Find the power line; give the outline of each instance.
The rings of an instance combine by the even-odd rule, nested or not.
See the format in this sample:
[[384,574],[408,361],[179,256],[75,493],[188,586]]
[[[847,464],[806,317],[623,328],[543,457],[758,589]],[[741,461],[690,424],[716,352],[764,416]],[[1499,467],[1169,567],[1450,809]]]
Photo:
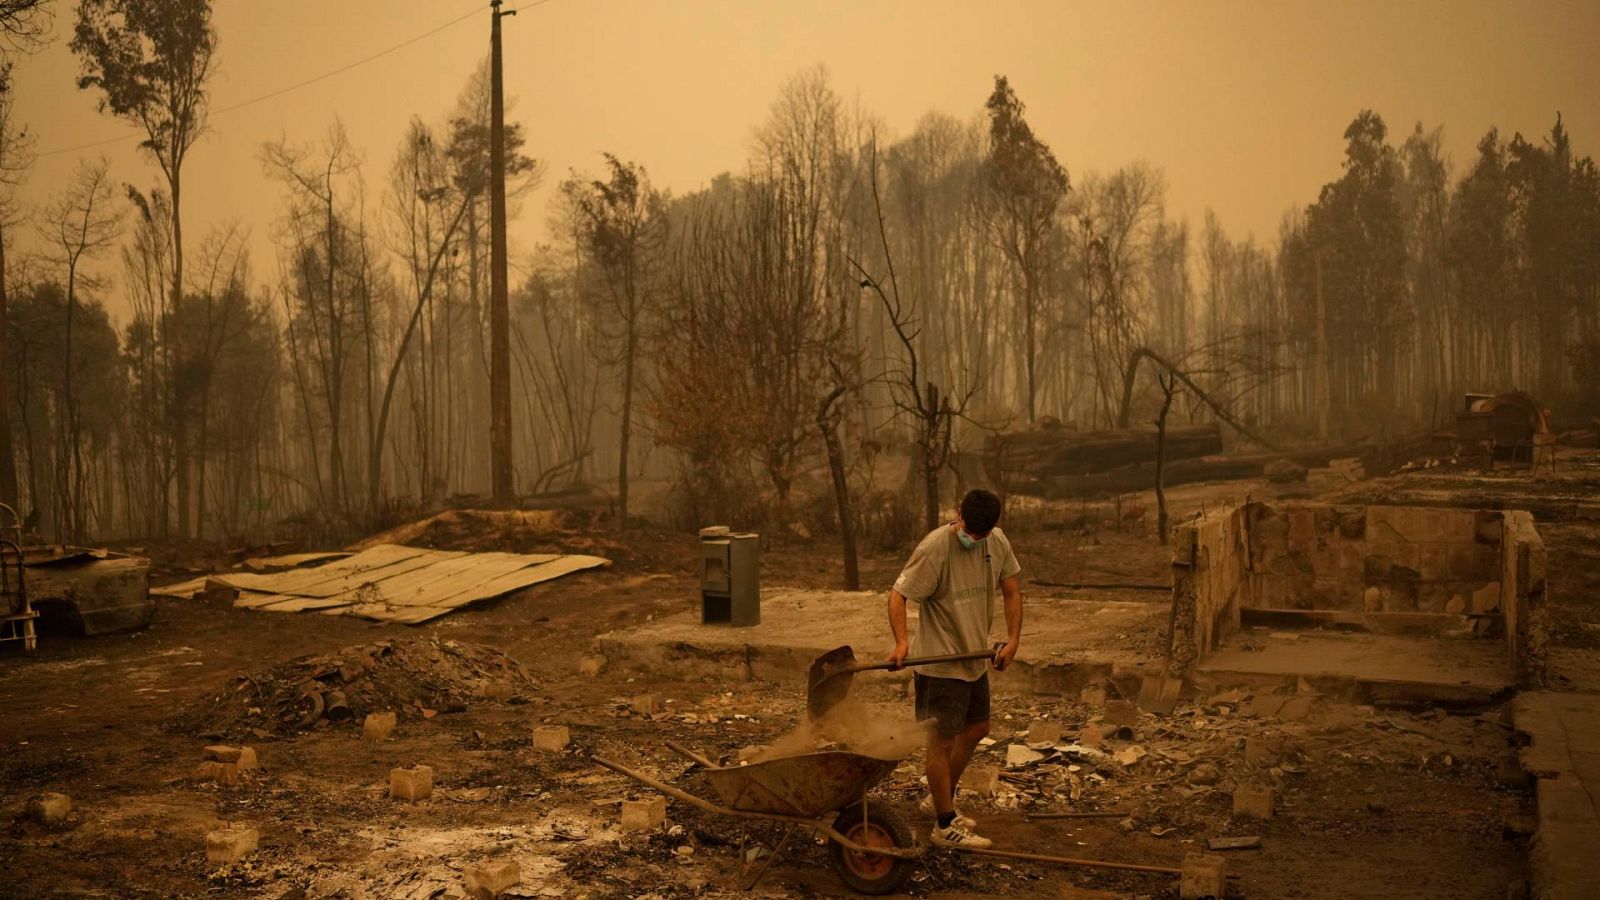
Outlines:
[[[211,111],[211,115],[220,115],[253,105],[300,89],[344,73],[379,59],[439,33],[468,19],[481,14],[480,8],[444,23],[430,30],[378,52],[333,70],[247,100]],[[78,145],[39,152],[34,156],[42,157],[80,151],[136,139],[144,137],[136,132],[122,136]],[[537,0],[528,7],[541,5],[551,0]]]

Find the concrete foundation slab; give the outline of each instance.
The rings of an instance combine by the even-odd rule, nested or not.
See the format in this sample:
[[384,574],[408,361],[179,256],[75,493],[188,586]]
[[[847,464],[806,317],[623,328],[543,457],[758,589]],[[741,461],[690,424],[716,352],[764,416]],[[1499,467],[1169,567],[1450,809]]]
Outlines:
[[1195,681],[1207,687],[1297,685],[1302,678],[1319,692],[1351,696],[1365,702],[1406,702],[1467,705],[1489,704],[1507,695],[1516,685],[1508,661],[1496,642],[1466,639],[1452,640],[1357,633],[1304,631],[1288,634],[1250,631],[1238,634],[1194,668]]
[[1600,694],[1531,692],[1520,695],[1514,705],[1515,728],[1526,743],[1520,754],[1523,767],[1537,778],[1538,827],[1531,848],[1534,900],[1571,900],[1593,896],[1593,861],[1600,857],[1600,749]]
[[[885,615],[885,593],[773,588],[764,593],[760,625],[743,628],[700,624],[697,613],[689,610],[639,626],[602,635],[596,642],[608,665],[668,678],[690,679],[706,677],[802,684],[810,664],[818,655],[842,645],[851,645],[861,661],[879,659],[891,646]],[[1165,603],[1149,603],[1028,598],[1022,645],[1013,668],[992,678],[996,692],[1076,695],[1084,685],[1112,678],[1130,680],[1136,693],[1140,676],[1159,671],[1168,609]],[[1004,619],[997,605],[993,635],[995,641],[1004,639]],[[917,623],[915,605],[908,612],[908,628],[914,632]]]

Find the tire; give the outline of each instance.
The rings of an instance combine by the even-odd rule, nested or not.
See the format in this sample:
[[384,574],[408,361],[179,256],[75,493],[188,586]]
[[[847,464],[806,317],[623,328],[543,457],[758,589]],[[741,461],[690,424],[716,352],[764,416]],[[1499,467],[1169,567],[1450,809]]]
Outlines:
[[[883,895],[898,891],[910,876],[912,869],[910,860],[854,853],[835,841],[830,843],[830,855],[835,872],[843,883],[856,892],[869,895]],[[900,816],[883,804],[874,802],[868,805],[865,823],[862,805],[858,803],[845,809],[833,823],[834,829],[858,844],[907,848],[915,846],[910,828]]]

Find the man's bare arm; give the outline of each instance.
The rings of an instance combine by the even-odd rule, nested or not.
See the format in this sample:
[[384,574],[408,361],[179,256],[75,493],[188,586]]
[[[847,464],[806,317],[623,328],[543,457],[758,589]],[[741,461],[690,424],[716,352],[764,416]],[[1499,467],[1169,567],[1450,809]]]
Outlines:
[[888,600],[888,614],[891,631],[895,639],[895,647],[887,659],[897,665],[909,655],[909,646],[907,637],[906,612],[907,600],[898,590],[890,589]]
[[1000,584],[1003,596],[1003,605],[1008,634],[1007,642],[997,655],[995,665],[997,670],[1004,670],[1015,657],[1020,645],[1023,617],[1023,606],[1019,579],[1014,575],[1002,580]]

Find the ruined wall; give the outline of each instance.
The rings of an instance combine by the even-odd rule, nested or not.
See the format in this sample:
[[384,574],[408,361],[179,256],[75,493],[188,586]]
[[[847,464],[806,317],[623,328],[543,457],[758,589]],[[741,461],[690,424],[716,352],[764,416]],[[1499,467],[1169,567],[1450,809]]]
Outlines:
[[1455,509],[1371,506],[1270,505],[1255,502],[1245,507],[1251,576],[1244,604],[1251,608],[1342,610],[1360,612],[1445,613],[1486,612],[1500,608],[1503,571],[1502,529],[1506,513]]
[[1249,583],[1246,517],[1249,507],[1212,512],[1173,529],[1173,588],[1175,604],[1171,669],[1175,674],[1184,671],[1217,647],[1226,637],[1239,629],[1240,611],[1249,590]]
[[1544,677],[1547,625],[1545,613],[1546,585],[1546,555],[1543,541],[1535,529],[1532,514],[1526,511],[1509,511],[1504,514],[1504,534],[1501,550],[1501,583],[1504,587],[1505,636],[1507,653],[1518,679],[1529,684],[1538,684]]

